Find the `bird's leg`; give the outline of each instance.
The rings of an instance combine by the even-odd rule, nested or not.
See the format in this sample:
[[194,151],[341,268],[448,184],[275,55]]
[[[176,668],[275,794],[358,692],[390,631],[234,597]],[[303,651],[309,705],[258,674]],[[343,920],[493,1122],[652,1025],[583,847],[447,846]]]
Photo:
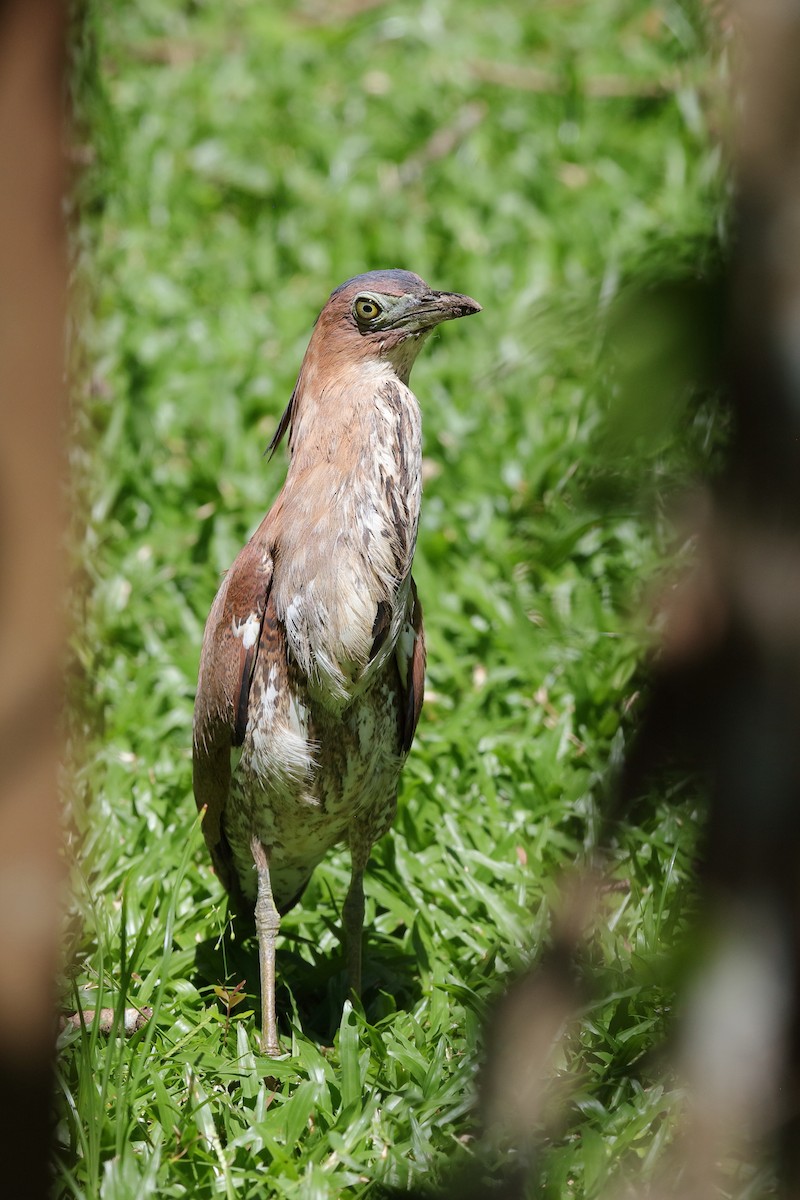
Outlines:
[[371,849],[371,842],[360,827],[351,827],[348,839],[351,851],[351,881],[344,903],[342,912],[345,941],[346,962],[349,990],[352,997],[359,998],[361,991],[362,961],[362,937],[364,914],[363,876]]
[[277,934],[280,926],[280,916],[273,899],[269,870],[269,852],[255,834],[251,840],[251,850],[257,871],[257,896],[255,908],[255,923],[258,942],[262,1015],[261,1050],[268,1055],[277,1055],[281,1052],[277,1032],[275,996],[275,959]]

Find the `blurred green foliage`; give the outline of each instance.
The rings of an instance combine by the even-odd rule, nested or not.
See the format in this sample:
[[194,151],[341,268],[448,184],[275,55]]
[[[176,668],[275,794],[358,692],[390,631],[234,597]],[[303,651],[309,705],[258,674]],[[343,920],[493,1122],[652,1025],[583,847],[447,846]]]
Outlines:
[[[437,1181],[453,1158],[469,1158],[482,1018],[492,992],[540,951],[559,873],[597,839],[610,757],[624,748],[642,642],[629,621],[660,559],[659,537],[637,507],[640,480],[679,477],[687,462],[675,448],[676,421],[650,449],[610,433],[604,414],[621,390],[631,413],[637,400],[609,366],[606,315],[623,281],[654,253],[695,265],[693,248],[713,242],[725,202],[720,157],[708,130],[706,96],[720,68],[707,47],[699,4],[626,0],[485,4],[472,0],[322,0],[270,6],[255,0],[82,0],[73,23],[74,158],[86,164],[73,189],[76,394],[74,451],[80,578],[73,686],[79,751],[72,818],[74,911],[67,1007],[150,1003],[156,1016],[133,1040],[68,1034],[61,1059],[60,1190],[75,1198],[364,1196],[381,1182]],[[291,391],[314,317],[333,286],[357,272],[390,265],[415,270],[435,286],[472,293],[485,308],[478,319],[443,328],[414,370],[425,427],[426,485],[415,572],[427,619],[430,693],[406,773],[396,828],[376,849],[368,880],[365,1010],[346,1012],[337,925],[348,869],[344,854],[331,855],[282,929],[279,966],[287,1061],[270,1062],[255,1052],[257,981],[253,948],[221,940],[227,910],[195,820],[190,778],[191,710],[203,621],[221,575],[280,487],[285,464],[261,456]],[[620,830],[614,862],[631,891],[610,894],[594,953],[604,986],[558,1068],[576,1080],[563,1136],[546,1148],[540,1196],[596,1196],[612,1173],[653,1174],[681,1099],[658,1074],[650,1052],[665,1031],[673,984],[661,955],[678,942],[687,919],[694,799],[684,786],[677,797],[654,797],[641,826]],[[625,482],[605,510],[588,485],[610,462]],[[213,988],[246,978],[247,1001],[227,1015]],[[666,394],[642,373],[637,386],[644,412]],[[629,326],[619,352],[637,363],[637,328]]]

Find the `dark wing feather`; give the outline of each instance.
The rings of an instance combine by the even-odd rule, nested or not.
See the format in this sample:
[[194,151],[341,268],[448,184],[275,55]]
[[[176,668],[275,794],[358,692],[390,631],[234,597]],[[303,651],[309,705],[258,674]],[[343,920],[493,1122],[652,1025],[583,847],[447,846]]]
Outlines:
[[275,433],[272,438],[264,454],[269,454],[271,458],[287,431],[290,430],[294,415],[294,408],[299,385],[299,379],[294,388],[287,406],[282,415]]
[[212,606],[205,628],[194,714],[193,756],[193,787],[198,809],[204,809],[203,832],[217,872],[229,891],[236,892],[236,880],[221,822],[230,786],[232,748],[242,743],[246,730],[249,695],[262,627],[273,577],[273,561],[263,525],[241,552],[223,581]]
[[401,738],[403,751],[408,752],[412,744],[419,718],[423,701],[426,657],[422,609],[412,577],[411,584],[409,621],[403,631],[397,645],[398,664],[403,691],[404,703],[401,712]]
[[235,709],[235,720],[232,740],[234,746],[239,747],[243,743],[247,726],[250,692],[259,646],[261,629],[263,624],[264,614],[256,609],[253,613],[253,621],[257,623],[258,635],[252,645],[246,646],[242,645],[239,656],[239,681],[238,694]]

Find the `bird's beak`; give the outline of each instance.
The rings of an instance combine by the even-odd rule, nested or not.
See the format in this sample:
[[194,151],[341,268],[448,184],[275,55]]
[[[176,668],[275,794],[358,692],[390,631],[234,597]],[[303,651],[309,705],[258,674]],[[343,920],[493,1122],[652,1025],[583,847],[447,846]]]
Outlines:
[[442,322],[470,315],[481,311],[481,306],[473,299],[463,294],[432,291],[420,297],[416,297],[392,322],[393,326],[414,333],[422,333],[430,330]]
[[421,313],[430,314],[432,318],[430,324],[434,325],[443,321],[455,319],[475,314],[481,311],[481,305],[470,297],[462,294],[442,292],[434,292],[422,302]]

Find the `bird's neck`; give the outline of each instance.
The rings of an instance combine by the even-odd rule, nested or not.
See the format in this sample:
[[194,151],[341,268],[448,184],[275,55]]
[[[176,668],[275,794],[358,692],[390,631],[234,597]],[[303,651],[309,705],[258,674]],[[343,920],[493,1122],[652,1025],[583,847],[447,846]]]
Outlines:
[[388,358],[373,359],[323,370],[313,357],[307,357],[298,380],[293,407],[290,446],[291,458],[287,482],[321,463],[333,463],[343,479],[355,471],[366,469],[377,440],[380,445],[392,438],[392,432],[380,418],[385,396],[395,396],[412,409],[418,426],[419,416],[416,401],[408,386],[408,370],[400,374]]
[[278,555],[274,591],[278,616],[284,621],[291,653],[309,677],[319,679],[322,692],[337,704],[357,688],[369,664],[376,616],[382,603],[392,614],[391,636],[386,647],[387,654],[399,634],[416,540],[421,494],[421,421],[417,400],[389,364],[367,369],[343,372],[335,382],[311,375],[293,416],[292,457],[281,499],[277,530]]
[[347,546],[353,554],[372,544],[372,555],[378,553],[377,532],[391,530],[391,540],[385,532],[384,540],[405,547],[395,558],[393,570],[382,572],[401,583],[410,569],[418,524],[421,490],[421,416],[416,398],[387,361],[382,361],[340,373],[335,381],[311,375],[306,390],[300,394],[292,430],[291,459],[283,494],[286,505],[308,526],[311,515],[318,534],[331,537],[330,553]]

